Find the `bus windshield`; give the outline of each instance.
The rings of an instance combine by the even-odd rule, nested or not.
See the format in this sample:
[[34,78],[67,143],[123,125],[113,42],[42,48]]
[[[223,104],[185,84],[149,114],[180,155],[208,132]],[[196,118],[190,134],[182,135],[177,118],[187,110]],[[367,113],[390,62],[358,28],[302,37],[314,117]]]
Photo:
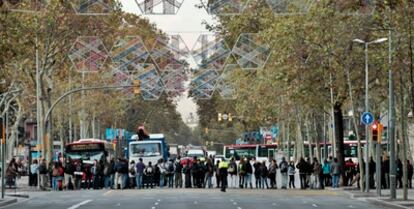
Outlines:
[[237,161],[238,159],[239,161],[240,157],[245,157],[249,158],[256,157],[256,147],[240,147],[238,148],[227,148],[226,151],[225,156],[226,158],[235,157]]
[[89,160],[93,161],[94,160],[98,160],[98,161],[102,159],[104,155],[104,151],[75,151],[71,152],[67,152],[66,154],[66,157],[69,157],[74,160]]
[[139,144],[130,144],[131,155],[135,157],[145,157],[160,156],[161,154],[161,144],[159,143],[141,143]]

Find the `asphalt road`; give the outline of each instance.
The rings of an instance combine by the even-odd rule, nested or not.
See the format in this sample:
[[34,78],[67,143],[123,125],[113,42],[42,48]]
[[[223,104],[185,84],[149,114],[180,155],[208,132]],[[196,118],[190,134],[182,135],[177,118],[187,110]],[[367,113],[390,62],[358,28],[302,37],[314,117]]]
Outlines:
[[322,191],[314,190],[310,191],[294,190],[229,190],[225,193],[221,193],[218,189],[211,189],[207,190],[201,189],[154,189],[152,190],[126,190],[122,191],[118,190],[78,191],[58,192],[38,192],[31,194],[31,198],[14,205],[5,208],[10,209],[114,209],[118,208],[123,209],[279,209],[347,209],[351,208],[364,209],[378,209],[378,206],[371,205],[368,203],[350,199],[341,192],[329,190]]

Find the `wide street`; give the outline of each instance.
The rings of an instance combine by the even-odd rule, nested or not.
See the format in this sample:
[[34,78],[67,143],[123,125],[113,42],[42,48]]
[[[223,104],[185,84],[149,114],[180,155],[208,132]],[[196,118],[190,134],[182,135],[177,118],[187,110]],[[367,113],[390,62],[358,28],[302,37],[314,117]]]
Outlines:
[[273,209],[277,208],[284,209],[309,209],[313,208],[330,209],[346,209],[350,208],[373,209],[379,207],[365,202],[351,199],[340,191],[325,190],[321,191],[315,190],[311,191],[293,190],[229,190],[225,193],[221,193],[218,189],[205,190],[193,189],[154,189],[152,190],[105,190],[89,191],[47,192],[36,192],[27,200],[5,208],[10,209],[81,209],[111,209],[115,208],[130,209],[191,209],[195,208],[200,209]]

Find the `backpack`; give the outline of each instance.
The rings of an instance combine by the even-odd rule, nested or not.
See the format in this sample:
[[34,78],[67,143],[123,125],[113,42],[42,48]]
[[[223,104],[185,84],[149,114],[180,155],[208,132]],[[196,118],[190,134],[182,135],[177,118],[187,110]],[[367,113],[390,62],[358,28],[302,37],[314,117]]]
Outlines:
[[110,175],[109,168],[110,167],[109,164],[105,164],[103,172],[104,176],[106,176]]
[[167,171],[170,173],[174,173],[174,167],[173,163],[169,162],[171,163],[168,163],[168,166]]
[[145,171],[146,175],[152,175],[153,171],[152,167],[147,167],[146,169],[145,167]]
[[280,172],[282,173],[286,173],[288,171],[288,167],[287,162],[282,162],[280,165]]
[[228,172],[230,173],[234,173],[236,170],[234,163],[230,164],[230,167],[228,168]]

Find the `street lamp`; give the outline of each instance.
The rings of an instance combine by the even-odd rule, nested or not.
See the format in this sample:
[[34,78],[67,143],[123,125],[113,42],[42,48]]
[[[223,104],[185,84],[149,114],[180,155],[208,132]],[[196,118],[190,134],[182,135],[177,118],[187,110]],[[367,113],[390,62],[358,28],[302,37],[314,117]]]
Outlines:
[[[369,78],[368,73],[368,46],[371,44],[377,44],[382,43],[388,40],[388,38],[381,38],[370,42],[364,41],[360,39],[354,39],[353,42],[364,44],[365,48],[365,112],[369,112],[368,89],[369,80],[367,79]],[[369,144],[370,146],[369,139],[369,129],[368,125],[366,125],[365,130],[366,148],[365,161],[366,169],[365,167],[366,173],[366,179],[365,188],[366,192],[369,192],[369,186],[370,188],[369,179]],[[377,151],[379,147],[379,145],[378,144],[377,147]]]

